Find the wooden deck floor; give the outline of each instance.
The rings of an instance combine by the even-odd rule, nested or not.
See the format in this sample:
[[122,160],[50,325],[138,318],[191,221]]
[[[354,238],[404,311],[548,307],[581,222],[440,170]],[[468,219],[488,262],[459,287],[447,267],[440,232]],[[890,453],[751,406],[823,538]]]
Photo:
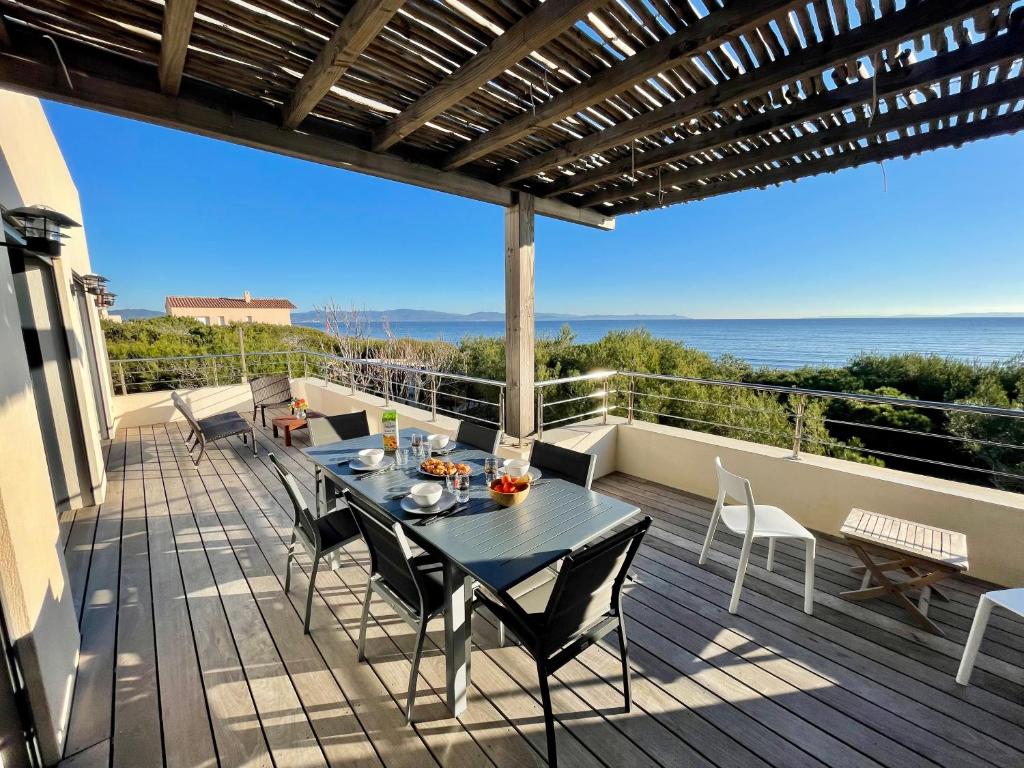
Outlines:
[[[290,506],[268,467],[267,450],[284,457],[312,494],[312,473],[297,448],[287,449],[263,430],[256,459],[239,441],[213,449],[197,472],[186,456],[178,425],[122,429],[108,448],[108,499],[100,509],[85,509],[63,522],[65,549],[82,635],[82,651],[67,740],[67,763],[79,766],[334,766],[459,767],[544,765],[543,725],[533,665],[520,648],[497,648],[495,627],[478,618],[469,709],[456,721],[445,711],[441,621],[429,636],[433,646],[422,664],[416,726],[406,727],[401,711],[413,633],[381,604],[375,604],[366,665],[356,663],[355,638],[366,565],[365,551],[354,545],[339,570],[320,574],[310,637],[302,636],[300,614],[306,579],[299,574],[289,595],[282,592],[285,546],[290,530]],[[764,571],[763,549],[754,553],[739,616],[726,613],[737,542],[720,533],[707,568],[695,565],[710,506],[706,501],[628,476],[614,475],[598,480],[596,489],[635,502],[655,518],[626,598],[634,673],[634,711],[622,713],[616,648],[595,646],[560,671],[552,691],[559,728],[559,756],[564,766],[927,766],[1024,765],[1024,622],[994,614],[972,686],[961,690],[952,679],[981,587],[958,581],[949,604],[934,603],[931,616],[949,633],[946,640],[911,629],[893,604],[849,604],[836,594],[859,583],[847,570],[854,560],[842,545],[824,540],[819,547],[815,616],[801,613],[802,561],[798,550],[780,545],[775,573]]]

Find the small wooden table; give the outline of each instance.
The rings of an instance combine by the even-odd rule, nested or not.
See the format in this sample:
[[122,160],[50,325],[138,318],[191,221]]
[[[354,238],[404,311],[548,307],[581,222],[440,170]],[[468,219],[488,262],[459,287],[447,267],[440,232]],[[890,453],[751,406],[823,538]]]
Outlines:
[[303,418],[294,415],[282,416],[276,417],[272,419],[273,435],[276,439],[279,435],[279,428],[283,430],[284,434],[285,447],[292,447],[291,436],[292,432],[308,427],[308,418],[322,417],[322,414],[312,411],[307,411],[307,417]]
[[[928,618],[927,613],[931,595],[948,602],[948,598],[935,586],[939,581],[967,570],[968,566],[966,536],[960,533],[854,508],[848,516],[841,529],[844,538],[864,565],[855,567],[852,572],[864,575],[860,589],[839,593],[842,597],[852,600],[864,600],[892,595],[907,611],[916,624],[933,634],[944,636],[942,630]],[[887,571],[900,571],[911,578],[895,581],[886,576]],[[920,591],[916,605],[905,594],[912,590]],[[875,561],[873,555],[882,558]]]

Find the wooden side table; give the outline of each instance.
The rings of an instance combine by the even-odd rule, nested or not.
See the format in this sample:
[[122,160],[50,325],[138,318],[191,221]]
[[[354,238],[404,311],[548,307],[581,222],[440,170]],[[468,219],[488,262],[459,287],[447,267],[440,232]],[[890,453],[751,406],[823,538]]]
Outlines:
[[307,417],[303,418],[292,415],[276,417],[272,419],[273,435],[276,439],[279,435],[279,429],[283,430],[284,434],[285,447],[291,447],[292,443],[291,438],[292,432],[308,427],[308,418],[322,417],[322,414],[312,411],[307,411]]
[[[852,572],[864,575],[860,589],[839,593],[842,597],[852,600],[866,600],[892,595],[918,626],[936,635],[944,636],[943,631],[926,616],[932,595],[948,603],[948,598],[935,585],[942,580],[966,571],[968,567],[966,535],[960,533],[854,508],[849,514],[841,529],[845,540],[864,565],[855,567]],[[910,578],[894,582],[885,573],[900,571]],[[917,605],[905,593],[914,590],[919,591]]]

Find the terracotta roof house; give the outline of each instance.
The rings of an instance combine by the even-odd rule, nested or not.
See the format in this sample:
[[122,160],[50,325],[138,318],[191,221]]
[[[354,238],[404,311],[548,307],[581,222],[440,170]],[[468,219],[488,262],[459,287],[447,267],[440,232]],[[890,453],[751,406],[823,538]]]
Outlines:
[[176,317],[191,317],[210,325],[225,325],[235,322],[256,322],[286,325],[291,325],[291,313],[296,307],[290,300],[282,298],[255,298],[246,290],[241,298],[222,297],[168,296],[165,300],[165,310],[168,315]]

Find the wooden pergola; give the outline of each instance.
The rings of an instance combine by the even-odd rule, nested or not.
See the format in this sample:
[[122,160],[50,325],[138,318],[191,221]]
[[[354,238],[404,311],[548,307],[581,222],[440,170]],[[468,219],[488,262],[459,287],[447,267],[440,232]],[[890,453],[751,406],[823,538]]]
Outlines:
[[535,214],[611,230],[615,216],[788,181],[1015,131],[1024,127],[1024,7],[1002,0],[413,0],[0,0],[0,84],[23,92],[505,206],[508,432],[521,437],[533,432],[533,271]]

